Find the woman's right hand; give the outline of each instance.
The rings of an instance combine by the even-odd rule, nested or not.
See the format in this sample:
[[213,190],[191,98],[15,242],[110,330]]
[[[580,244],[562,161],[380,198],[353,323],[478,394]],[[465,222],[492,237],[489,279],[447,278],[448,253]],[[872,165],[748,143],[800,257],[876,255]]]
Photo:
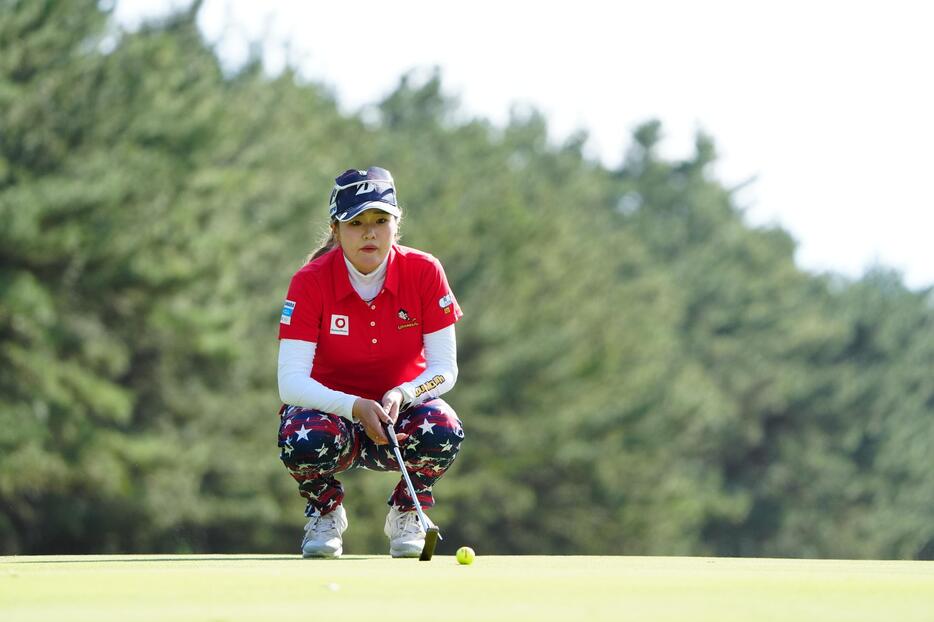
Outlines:
[[367,435],[372,440],[378,445],[388,444],[388,440],[384,432],[383,424],[392,422],[390,418],[381,405],[376,401],[363,398],[357,398],[353,406],[353,416],[362,424]]

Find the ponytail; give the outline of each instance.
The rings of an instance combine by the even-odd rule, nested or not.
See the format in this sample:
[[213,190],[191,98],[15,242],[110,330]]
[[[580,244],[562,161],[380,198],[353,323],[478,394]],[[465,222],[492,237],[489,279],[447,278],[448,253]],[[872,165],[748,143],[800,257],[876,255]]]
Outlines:
[[312,252],[306,257],[305,264],[309,263],[321,256],[334,249],[337,245],[337,240],[335,234],[336,223],[332,222],[328,232],[328,237],[323,241],[318,249]]

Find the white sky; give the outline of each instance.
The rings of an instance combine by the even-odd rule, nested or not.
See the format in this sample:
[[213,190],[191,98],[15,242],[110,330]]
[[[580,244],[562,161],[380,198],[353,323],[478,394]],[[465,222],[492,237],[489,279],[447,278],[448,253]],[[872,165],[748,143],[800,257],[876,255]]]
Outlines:
[[[900,270],[911,287],[934,285],[934,45],[934,3],[908,0],[640,1],[579,0],[562,2],[516,0],[451,2],[437,0],[326,2],[294,0],[206,0],[200,18],[202,29],[231,65],[244,59],[249,40],[265,41],[269,69],[278,71],[288,57],[307,78],[331,87],[346,112],[379,100],[396,86],[400,75],[413,68],[440,66],[446,91],[459,98],[466,113],[504,123],[513,104],[532,104],[546,115],[556,142],[580,127],[590,132],[589,150],[610,166],[619,165],[633,126],[652,117],[661,119],[665,132],[664,153],[672,158],[688,156],[698,127],[712,135],[722,156],[716,173],[726,185],[757,178],[739,197],[752,224],[779,223],[799,240],[798,264],[813,271],[833,270],[856,278],[870,265],[880,264]],[[117,19],[131,28],[143,16],[160,15],[188,0],[118,0]]]

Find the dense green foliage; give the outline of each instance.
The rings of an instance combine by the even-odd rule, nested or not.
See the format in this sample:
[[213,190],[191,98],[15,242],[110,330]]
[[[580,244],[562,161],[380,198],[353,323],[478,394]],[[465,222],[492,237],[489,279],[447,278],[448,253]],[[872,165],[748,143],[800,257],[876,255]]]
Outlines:
[[[321,237],[332,176],[347,167],[376,163],[395,172],[405,210],[404,242],[440,257],[467,317],[458,325],[460,380],[449,398],[469,432],[462,454],[436,491],[445,547],[470,542],[482,553],[682,554],[934,558],[934,374],[934,308],[929,293],[908,290],[896,274],[878,270],[857,281],[803,272],[793,264],[794,242],[782,229],[749,227],[731,192],[712,176],[713,140],[700,134],[693,157],[672,162],[657,155],[662,129],[652,121],[637,129],[623,164],[614,171],[583,156],[584,135],[549,145],[545,120],[534,112],[516,113],[504,128],[464,116],[441,88],[440,76],[405,77],[387,99],[358,115],[342,114],[327,89],[289,73],[269,78],[255,63],[227,75],[198,32],[192,11],[130,33],[117,32],[93,0],[0,0],[0,552],[297,551],[304,504],[277,458],[275,361],[278,311],[290,277]],[[384,500],[396,476],[354,472],[342,477],[348,489],[347,551],[383,551]]]

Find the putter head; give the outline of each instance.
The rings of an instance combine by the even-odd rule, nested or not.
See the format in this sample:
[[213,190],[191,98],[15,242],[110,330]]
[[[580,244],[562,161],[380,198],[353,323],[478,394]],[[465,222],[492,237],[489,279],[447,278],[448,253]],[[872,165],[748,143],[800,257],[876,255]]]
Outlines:
[[430,561],[432,557],[438,541],[440,538],[440,532],[438,526],[432,526],[427,529],[426,534],[425,543],[421,554],[419,558],[420,561]]

